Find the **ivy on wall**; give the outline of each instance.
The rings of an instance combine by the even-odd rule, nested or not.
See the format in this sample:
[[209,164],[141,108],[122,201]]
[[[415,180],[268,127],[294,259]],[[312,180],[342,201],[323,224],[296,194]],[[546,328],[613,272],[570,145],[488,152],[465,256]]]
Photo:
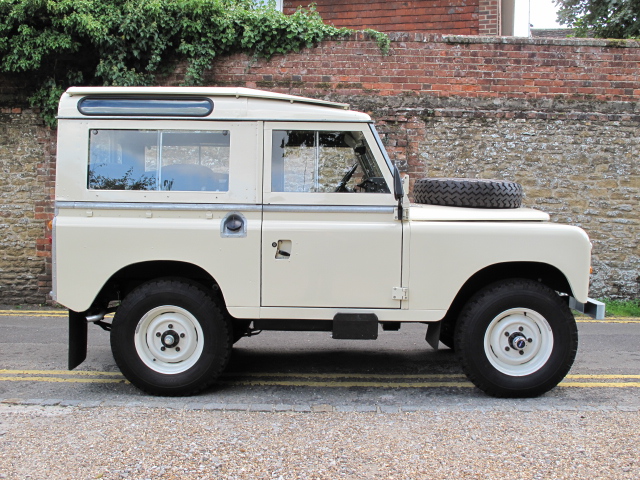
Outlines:
[[[291,15],[285,15],[273,8],[274,4],[243,0],[0,0],[0,71],[16,78],[32,92],[30,101],[33,106],[40,107],[45,121],[54,126],[58,99],[69,85],[109,85],[128,86],[153,85],[157,75],[172,71],[180,60],[187,63],[184,85],[199,85],[215,57],[234,52],[243,52],[265,58],[310,47],[325,39],[348,37],[353,32],[324,24],[314,8],[302,9]],[[386,54],[389,48],[389,37],[379,32],[367,31],[377,42],[382,52]]]

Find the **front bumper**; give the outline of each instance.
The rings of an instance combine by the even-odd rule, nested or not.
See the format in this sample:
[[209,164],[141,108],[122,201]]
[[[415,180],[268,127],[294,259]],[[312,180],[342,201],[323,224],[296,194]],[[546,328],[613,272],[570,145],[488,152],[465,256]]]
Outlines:
[[589,298],[588,298],[586,303],[582,303],[577,301],[574,297],[569,297],[569,306],[570,308],[593,318],[597,320],[603,320],[605,317],[605,304],[602,302]]

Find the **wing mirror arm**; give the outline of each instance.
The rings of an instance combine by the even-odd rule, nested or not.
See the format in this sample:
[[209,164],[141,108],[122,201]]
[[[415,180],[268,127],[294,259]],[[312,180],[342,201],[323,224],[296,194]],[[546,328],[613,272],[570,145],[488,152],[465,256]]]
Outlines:
[[402,206],[404,196],[403,183],[398,168],[394,165],[393,179],[394,187],[394,192],[395,198],[398,202],[398,215],[399,219],[403,219],[403,204]]

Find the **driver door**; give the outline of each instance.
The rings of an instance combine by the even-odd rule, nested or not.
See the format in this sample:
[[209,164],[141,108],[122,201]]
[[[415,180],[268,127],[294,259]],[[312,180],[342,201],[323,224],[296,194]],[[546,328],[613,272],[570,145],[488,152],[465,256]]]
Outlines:
[[351,308],[365,309],[400,308],[400,301],[392,299],[392,288],[401,286],[402,223],[394,218],[395,201],[392,191],[392,175],[367,124],[293,123],[265,123],[265,162],[263,219],[261,303],[263,307]]

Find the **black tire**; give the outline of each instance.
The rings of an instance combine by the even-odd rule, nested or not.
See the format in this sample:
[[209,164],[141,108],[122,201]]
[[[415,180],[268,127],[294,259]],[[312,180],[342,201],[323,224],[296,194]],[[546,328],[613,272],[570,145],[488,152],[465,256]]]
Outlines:
[[488,394],[497,397],[533,397],[543,394],[556,386],[568,373],[576,356],[578,340],[576,323],[566,303],[552,290],[539,282],[523,279],[515,279],[492,284],[476,294],[463,309],[456,326],[455,338],[456,354],[465,373],[476,386]]
[[519,208],[522,203],[523,191],[521,185],[515,182],[497,180],[442,178],[426,178],[416,180],[414,188],[414,199],[416,203],[446,206],[451,206],[475,208],[489,208],[502,209]]
[[210,294],[197,284],[176,279],[161,279],[142,284],[127,295],[115,314],[111,331],[111,346],[114,358],[121,371],[130,382],[142,390],[153,395],[182,396],[194,394],[212,385],[227,365],[231,349],[231,335],[229,326]]

